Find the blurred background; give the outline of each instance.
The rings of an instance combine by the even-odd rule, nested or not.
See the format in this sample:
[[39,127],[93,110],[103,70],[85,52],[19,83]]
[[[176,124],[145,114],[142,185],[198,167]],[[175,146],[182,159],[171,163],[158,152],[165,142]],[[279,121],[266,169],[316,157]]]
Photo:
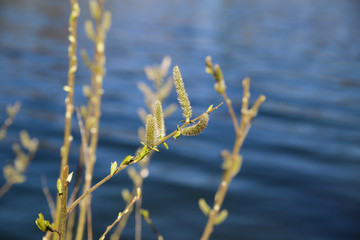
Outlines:
[[[110,162],[122,160],[126,155],[133,154],[138,145],[137,130],[142,124],[137,114],[137,109],[144,106],[142,93],[136,88],[139,81],[147,81],[143,68],[147,65],[159,64],[165,54],[172,57],[172,66],[179,65],[195,114],[199,115],[211,104],[218,105],[222,100],[213,88],[213,79],[204,72],[204,58],[209,54],[222,67],[228,87],[228,94],[239,114],[242,95],[241,80],[248,75],[251,79],[252,103],[262,92],[267,97],[241,151],[244,161],[241,171],[232,183],[223,207],[229,211],[228,220],[215,228],[212,239],[290,239],[299,240],[360,239],[360,2],[356,0],[294,0],[290,1],[270,0],[210,0],[206,1],[108,0],[105,7],[112,11],[113,19],[106,43],[107,71],[105,79],[100,137],[94,183],[109,173]],[[6,137],[0,144],[0,169],[15,158],[10,145],[19,140],[18,131],[25,129],[40,141],[39,150],[26,173],[27,181],[12,188],[0,201],[0,240],[39,239],[43,236],[34,223],[39,212],[50,218],[49,208],[42,192],[41,176],[46,176],[50,190],[55,197],[60,161],[59,149],[63,141],[65,91],[61,89],[67,82],[68,54],[67,28],[70,5],[67,1],[17,0],[0,0],[0,122],[6,119],[6,105],[21,101],[22,108]],[[222,174],[220,152],[224,149],[231,149],[235,138],[232,123],[226,107],[211,114],[209,126],[204,133],[198,136],[168,141],[171,150],[155,154],[150,165],[150,174],[144,184],[143,207],[149,210],[152,220],[165,239],[199,239],[207,219],[198,208],[198,200],[201,196],[211,203]],[[132,188],[132,184],[125,172],[118,175],[94,193],[92,198],[94,230],[94,237],[98,238],[124,207],[120,193],[123,188]],[[77,74],[75,105],[86,103],[81,90],[83,84],[89,84],[89,72],[80,60]],[[91,43],[84,35],[83,24],[89,13],[86,1],[80,1],[81,15],[79,22],[79,48],[93,49]],[[75,169],[79,151],[79,130],[74,117],[73,128],[74,139],[70,156],[71,168]],[[180,109],[165,122],[169,132],[176,128],[181,115]],[[132,217],[122,239],[134,239],[134,221]],[[143,240],[156,239],[149,227],[143,224]],[[177,102],[174,90],[167,103]],[[0,184],[6,182],[1,175]]]

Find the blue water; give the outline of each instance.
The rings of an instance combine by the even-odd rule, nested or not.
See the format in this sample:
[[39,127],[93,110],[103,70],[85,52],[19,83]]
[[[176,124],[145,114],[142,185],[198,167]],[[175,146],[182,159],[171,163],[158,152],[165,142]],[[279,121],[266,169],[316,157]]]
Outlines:
[[[231,184],[224,206],[230,213],[227,220],[216,228],[211,239],[256,239],[317,240],[360,239],[360,2],[355,0],[301,0],[287,1],[271,0],[243,1],[228,0],[190,1],[108,1],[106,6],[113,14],[113,23],[107,39],[107,74],[105,79],[100,139],[94,180],[98,181],[108,173],[111,162],[134,152],[137,147],[137,128],[142,125],[137,115],[137,109],[143,106],[143,97],[137,88],[137,82],[146,80],[142,67],[160,62],[164,55],[171,55],[174,64],[180,66],[195,114],[199,114],[211,104],[219,104],[222,100],[213,89],[213,79],[204,73],[204,57],[209,55],[223,67],[229,93],[238,114],[242,96],[241,79],[246,76],[252,77],[251,88],[253,100],[262,92],[267,98],[243,147],[244,164],[240,173]],[[11,147],[21,129],[27,129],[31,136],[40,139],[40,148],[26,174],[28,181],[12,188],[0,201],[0,240],[40,239],[42,235],[33,222],[39,212],[51,217],[41,186],[41,176],[45,175],[53,195],[60,161],[59,150],[63,140],[64,105],[65,93],[62,89],[67,80],[67,24],[69,9],[68,1],[14,0],[2,0],[0,6],[0,121],[5,120],[5,108],[8,103],[22,101],[22,108],[6,139],[0,143],[0,169],[14,158]],[[149,175],[144,184],[144,208],[149,210],[154,223],[165,239],[198,239],[207,220],[198,209],[197,202],[201,196],[211,203],[221,176],[219,152],[223,149],[231,149],[234,139],[233,127],[225,106],[212,114],[207,131],[200,136],[169,141],[170,151],[162,151],[153,157]],[[98,238],[124,207],[120,194],[122,187],[132,188],[126,173],[118,175],[93,194],[94,238]],[[75,105],[86,102],[81,93],[81,85],[88,83],[89,74],[81,61],[77,75]],[[73,134],[75,139],[70,154],[71,169],[75,169],[78,156],[79,131],[74,120]],[[180,110],[165,122],[169,131],[175,128],[181,115]],[[79,26],[79,45],[90,50],[91,45]],[[123,239],[134,239],[134,221],[130,220]],[[149,227],[143,224],[143,240],[155,239]],[[80,23],[89,17],[86,3],[82,2]],[[174,91],[167,103],[176,102]]]

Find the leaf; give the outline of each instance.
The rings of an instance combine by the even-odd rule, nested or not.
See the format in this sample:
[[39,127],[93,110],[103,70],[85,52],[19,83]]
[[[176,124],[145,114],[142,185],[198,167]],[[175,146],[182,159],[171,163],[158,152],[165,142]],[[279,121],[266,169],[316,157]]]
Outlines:
[[125,157],[121,164],[122,165],[129,165],[130,161],[134,158],[132,155],[129,155]]
[[39,229],[44,232],[49,231],[47,230],[51,229],[51,225],[49,221],[45,220],[44,221],[44,217],[42,213],[39,213],[38,216],[39,216],[36,220],[35,222]]
[[167,142],[164,142],[162,143],[164,147],[168,150],[169,148],[167,144],[165,143]]
[[114,175],[117,169],[117,165],[118,166],[116,161],[115,161],[111,163],[110,174],[112,177]]
[[146,145],[144,145],[143,150],[142,148],[141,152],[137,152],[139,153],[137,161],[141,161],[149,152],[149,151]]
[[178,139],[180,137],[181,133],[182,132],[178,131],[177,132],[173,137],[174,139]]

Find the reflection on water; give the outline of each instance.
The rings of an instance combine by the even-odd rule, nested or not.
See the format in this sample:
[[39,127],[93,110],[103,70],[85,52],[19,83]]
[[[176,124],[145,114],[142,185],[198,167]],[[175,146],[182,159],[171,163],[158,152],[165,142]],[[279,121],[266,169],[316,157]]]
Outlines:
[[[211,104],[217,104],[222,100],[214,93],[212,80],[204,72],[204,56],[209,55],[222,66],[227,82],[229,94],[238,110],[241,100],[241,78],[251,76],[254,98],[263,92],[268,99],[261,109],[242,151],[244,164],[241,172],[232,184],[224,206],[231,213],[225,223],[215,228],[213,239],[358,239],[360,235],[359,225],[360,207],[360,163],[360,78],[360,18],[358,1],[280,1],[276,0],[244,1],[166,1],[108,1],[108,7],[113,11],[113,23],[108,40],[107,70],[98,160],[95,175],[95,182],[107,174],[110,162],[134,152],[137,146],[136,131],[141,124],[135,110],[143,104],[143,99],[135,84],[145,79],[142,67],[160,62],[163,55],[170,55],[174,63],[180,66],[195,113],[199,114]],[[46,175],[53,193],[59,165],[59,148],[62,143],[63,118],[65,93],[60,90],[66,82],[67,66],[67,23],[69,6],[59,1],[17,1],[0,1],[0,109],[4,113],[6,104],[21,100],[23,107],[7,138],[0,146],[1,167],[12,158],[11,142],[16,140],[19,129],[27,129],[31,135],[40,139],[41,147],[27,174],[27,182],[14,187],[0,202],[0,239],[33,239],[42,237],[33,222],[38,212],[49,213],[40,183],[41,175]],[[154,157],[144,188],[144,207],[149,210],[157,227],[166,239],[198,239],[206,221],[197,207],[197,199],[204,196],[210,203],[221,177],[219,152],[225,148],[231,148],[234,139],[232,125],[225,107],[212,114],[210,125],[205,133],[197,137],[169,142],[171,151],[162,151]],[[95,236],[99,236],[120,210],[124,208],[120,195],[120,189],[131,186],[126,174],[121,174],[93,195],[93,216]],[[87,83],[88,73],[81,62],[79,66],[76,105],[85,101],[81,96],[81,85]],[[74,142],[70,158],[74,169],[78,153],[78,129],[74,121]],[[175,128],[181,113],[177,114],[166,122],[168,130]],[[129,223],[124,239],[133,239],[133,222]],[[154,239],[152,232],[144,225],[144,239]],[[80,42],[91,50],[90,44],[80,31]],[[81,21],[89,15],[84,4]],[[177,100],[173,93],[169,102]]]

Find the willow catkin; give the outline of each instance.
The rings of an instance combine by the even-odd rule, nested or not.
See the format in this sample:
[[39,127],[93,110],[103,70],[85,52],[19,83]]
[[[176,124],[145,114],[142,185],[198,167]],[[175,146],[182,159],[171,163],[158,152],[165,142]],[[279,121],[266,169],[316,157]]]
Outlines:
[[155,132],[155,128],[154,119],[152,114],[148,114],[146,120],[145,133],[146,143],[148,147],[153,147],[154,145]]
[[156,135],[156,140],[159,140],[165,136],[165,132],[164,117],[163,113],[162,106],[161,102],[158,99],[154,104],[154,111],[155,123]]
[[203,114],[202,114],[198,122],[192,125],[185,128],[181,131],[181,134],[184,136],[192,136],[200,134],[203,130],[207,127],[209,119],[209,115],[205,113]]
[[178,97],[178,100],[182,108],[183,112],[183,116],[188,120],[191,118],[192,112],[191,106],[188,97],[187,93],[186,93],[182,77],[178,66],[175,66],[173,70],[173,75],[174,83]]

